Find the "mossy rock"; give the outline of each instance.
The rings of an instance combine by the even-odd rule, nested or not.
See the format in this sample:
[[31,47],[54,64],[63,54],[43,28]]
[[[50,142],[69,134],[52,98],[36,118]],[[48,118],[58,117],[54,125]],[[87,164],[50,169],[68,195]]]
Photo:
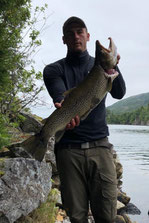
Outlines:
[[5,173],[5,158],[0,158],[0,177],[2,177]]
[[117,215],[116,218],[115,223],[126,223],[126,222],[123,216],[119,215]]

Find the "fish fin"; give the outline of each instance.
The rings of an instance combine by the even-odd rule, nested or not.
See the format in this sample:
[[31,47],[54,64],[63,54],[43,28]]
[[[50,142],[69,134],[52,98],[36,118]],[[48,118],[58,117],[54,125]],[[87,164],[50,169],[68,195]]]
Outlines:
[[40,137],[40,134],[36,134],[36,135],[31,136],[27,139],[20,143],[20,145],[14,145],[15,149],[14,149],[15,151],[19,149],[19,150],[22,151],[21,153],[23,157],[25,154],[25,158],[27,158],[26,154],[28,154],[30,158],[34,158],[39,161],[42,161],[47,150],[47,145],[45,145],[43,141]]
[[64,92],[63,95],[65,97],[69,95],[76,87],[75,87],[73,88],[72,88]]
[[59,142],[62,137],[64,134],[65,130],[60,130],[56,132],[55,137],[55,143]]

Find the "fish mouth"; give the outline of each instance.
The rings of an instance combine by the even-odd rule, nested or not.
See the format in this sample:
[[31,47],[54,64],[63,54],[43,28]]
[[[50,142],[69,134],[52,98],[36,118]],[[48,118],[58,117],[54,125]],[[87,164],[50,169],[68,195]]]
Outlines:
[[110,69],[105,71],[108,75],[112,75],[117,71],[115,69]]
[[110,70],[106,70],[104,73],[105,77],[107,78],[111,78],[113,80],[120,74],[114,69],[108,69]]
[[112,48],[112,38],[111,37],[107,38],[110,40],[109,45],[109,46],[110,47],[106,48],[101,44],[99,40],[96,41],[96,43],[100,49],[108,53],[110,53]]

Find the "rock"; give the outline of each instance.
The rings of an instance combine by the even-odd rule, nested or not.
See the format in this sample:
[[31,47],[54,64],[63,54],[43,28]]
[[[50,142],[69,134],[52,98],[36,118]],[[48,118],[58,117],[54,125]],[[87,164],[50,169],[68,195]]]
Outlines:
[[117,199],[121,202],[126,205],[130,202],[130,197],[126,195],[127,194],[119,190],[118,192],[118,196]]
[[116,164],[116,165],[117,179],[121,179],[122,177],[123,172],[123,168],[121,163],[117,161]]
[[124,214],[122,215],[126,223],[132,223],[132,222],[129,217],[128,215]]
[[125,205],[119,201],[117,199],[117,211],[118,213],[123,209],[125,208]]
[[118,215],[116,217],[115,223],[126,223],[124,218],[122,217],[124,216]]
[[22,216],[26,216],[35,209],[43,202],[45,202],[47,198],[51,188],[51,177],[52,173],[51,166],[48,164],[31,159],[19,158],[14,158],[12,159],[0,159],[0,170],[2,174],[0,176],[0,222],[7,223],[12,223]]
[[[9,156],[11,158],[21,157],[26,158],[32,158],[31,154],[30,154],[20,146],[21,142],[17,143],[13,143],[8,146],[7,147],[8,150],[10,151]],[[0,156],[1,158],[1,154],[0,152]]]
[[118,185],[117,185],[119,189],[122,188],[123,181],[122,180],[118,180]]
[[114,160],[116,160],[118,156],[117,155],[116,150],[112,149],[113,156]]
[[56,169],[56,163],[54,151],[55,139],[54,137],[51,137],[48,142],[47,149],[47,151],[44,158],[46,162],[50,162],[54,169]]
[[[70,223],[69,217],[65,217],[64,219],[63,217],[63,221],[56,220],[56,222],[54,223]],[[95,222],[92,217],[89,217],[88,219],[88,223],[95,223]]]
[[60,182],[59,175],[56,165],[55,155],[54,150],[55,138],[53,137],[51,137],[48,143],[47,150],[46,155],[45,153],[45,158],[44,158],[47,163],[51,163],[52,167],[52,186],[53,188],[57,188],[60,189]]
[[41,129],[43,125],[42,123],[35,118],[36,117],[28,113],[23,112],[19,113],[25,117],[25,120],[21,122],[23,123],[20,124],[20,128],[25,132],[30,133],[34,132],[32,133],[38,133]]
[[121,164],[117,154],[115,150],[114,149],[112,150],[113,154],[114,161],[116,168],[117,178],[118,184],[118,188],[121,188],[122,184],[122,180],[121,180],[123,172],[123,169],[122,164]]
[[0,222],[3,223],[9,223],[8,217],[7,219],[3,214],[4,213],[0,213]]
[[140,215],[141,213],[141,212],[134,204],[130,203],[129,203],[123,208],[118,210],[118,214],[120,215],[127,214],[136,215]]
[[130,203],[129,202],[126,206],[126,212],[127,214],[136,215],[140,215],[141,213],[141,212],[134,204]]
[[58,172],[57,174],[52,175],[52,188],[56,188],[60,190],[60,180]]
[[56,207],[57,205],[57,204],[61,204],[62,203],[61,199],[61,195],[60,191],[56,188],[55,187],[52,191],[50,198],[51,200],[56,201]]

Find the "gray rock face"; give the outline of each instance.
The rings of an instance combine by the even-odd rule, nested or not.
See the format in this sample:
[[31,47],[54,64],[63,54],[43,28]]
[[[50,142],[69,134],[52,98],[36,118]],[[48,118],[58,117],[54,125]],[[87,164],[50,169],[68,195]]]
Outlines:
[[130,203],[128,203],[125,207],[125,208],[120,211],[120,214],[126,214],[124,213],[128,214],[135,215],[140,215],[141,213],[141,212],[134,204]]
[[22,216],[26,216],[40,205],[41,203],[46,201],[48,195],[51,188],[51,176],[52,170],[51,165],[31,159],[19,158],[14,158],[12,159],[0,159],[0,222],[7,223],[12,223]]
[[23,122],[22,122],[21,126],[20,126],[23,131],[27,133],[32,133],[30,132],[38,133],[41,129],[43,125],[43,124],[36,119],[33,115],[23,112],[20,114],[23,115],[25,117],[25,121]]
[[45,155],[45,160],[46,162],[50,162],[52,165],[52,167],[56,169],[56,163],[54,151],[55,139],[54,137],[51,137],[49,140],[47,147],[47,151]]

